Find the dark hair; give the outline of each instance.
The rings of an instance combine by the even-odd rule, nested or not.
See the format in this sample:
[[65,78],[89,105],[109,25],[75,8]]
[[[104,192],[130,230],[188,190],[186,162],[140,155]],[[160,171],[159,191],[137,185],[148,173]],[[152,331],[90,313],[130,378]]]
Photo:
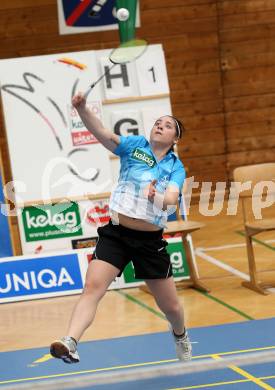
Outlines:
[[[176,129],[177,138],[180,139],[185,131],[185,128],[183,124],[180,120],[173,116],[169,115],[167,116],[171,117],[174,120]],[[174,145],[172,145],[168,152],[173,151],[174,151]]]
[[183,124],[180,120],[173,116],[169,115],[167,116],[171,117],[174,120],[176,129],[177,137],[180,139],[185,131],[184,125]]

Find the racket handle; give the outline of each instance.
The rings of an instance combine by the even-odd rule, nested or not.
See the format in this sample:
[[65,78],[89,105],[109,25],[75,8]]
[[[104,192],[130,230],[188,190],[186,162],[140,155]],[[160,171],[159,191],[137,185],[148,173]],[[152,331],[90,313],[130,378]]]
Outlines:
[[108,71],[109,71],[118,64],[114,63],[113,63],[109,70],[106,70],[95,82],[91,84],[88,90],[84,93],[84,98],[85,96],[86,100],[91,90],[104,78]]
[[85,99],[87,99],[88,96],[91,91],[92,88],[90,86],[84,94]]
[[95,83],[91,84],[88,89],[84,94],[84,97],[87,99],[88,96],[91,91],[95,86],[97,83],[96,81]]

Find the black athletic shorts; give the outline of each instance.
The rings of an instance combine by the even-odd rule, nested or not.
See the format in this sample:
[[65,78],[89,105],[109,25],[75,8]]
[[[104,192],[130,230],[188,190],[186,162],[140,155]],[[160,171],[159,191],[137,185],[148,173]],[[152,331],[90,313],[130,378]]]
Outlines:
[[134,266],[136,279],[163,279],[172,276],[172,268],[169,255],[167,252],[166,247],[168,244],[162,237],[163,230],[155,231],[140,231],[127,228],[121,225],[113,225],[111,221],[107,225],[98,228],[98,238],[94,253],[92,258],[105,261],[117,267],[120,271],[119,276],[121,275],[126,265],[132,260]]

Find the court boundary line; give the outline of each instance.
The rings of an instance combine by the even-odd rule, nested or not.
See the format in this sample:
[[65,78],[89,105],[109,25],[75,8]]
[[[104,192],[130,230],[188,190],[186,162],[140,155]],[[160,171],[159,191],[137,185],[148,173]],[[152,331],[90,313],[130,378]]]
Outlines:
[[[232,311],[244,318],[248,320],[253,320],[255,319],[242,311],[227,303],[209,293],[200,291],[200,290],[195,289],[195,291],[214,301],[219,304]],[[140,300],[133,296],[120,290],[113,290],[117,293],[118,293],[128,299],[132,302],[138,304],[138,305],[156,315],[167,322],[167,320],[165,316],[160,312],[154,309]]]
[[[263,246],[273,251],[275,251],[275,247],[272,246],[267,243],[272,241],[274,240],[263,241],[258,239],[254,237],[252,237],[252,241],[253,241],[258,244]],[[235,231],[235,233],[240,235],[244,237],[245,237],[245,233],[243,231],[239,230],[237,231]]]
[[[235,379],[237,380],[218,382],[208,383],[204,384],[196,385],[186,387],[174,388],[170,388],[166,390],[187,390],[198,389],[208,387],[215,387],[223,385],[227,385],[241,383],[247,383],[251,381],[248,379]],[[272,375],[270,376],[256,377],[261,380],[275,379],[275,375]]]
[[[218,259],[217,258],[205,253],[205,251],[201,248],[197,248],[196,251],[196,255],[209,262],[219,267],[220,268],[225,270],[243,279],[248,281],[250,279],[248,274],[242,272],[228,264]],[[225,248],[228,249],[230,248]]]
[[[244,273],[229,265],[205,253],[206,251],[210,250],[229,249],[233,247],[244,247],[247,245],[244,243],[239,243],[241,244],[224,245],[220,247],[198,248],[195,249],[195,254],[207,261],[221,268],[226,270],[235,275],[247,281],[251,280],[250,279],[249,275]],[[167,321],[166,317],[159,311],[146,304],[137,298],[131,295],[120,290],[113,290],[123,296],[132,302],[137,304],[143,308],[154,314],[160,318]],[[218,298],[209,293],[201,292],[203,291],[195,290],[210,299],[232,311],[244,318],[248,320],[254,320],[254,318],[242,311]],[[267,244],[269,242],[275,242],[275,240],[267,240],[265,245],[270,249],[272,248],[275,249]]]
[[226,308],[234,312],[247,320],[255,320],[255,318],[254,318],[242,311],[227,303],[211,294],[210,293],[198,290],[195,291],[205,296],[210,299],[220,304]]
[[[203,247],[199,249],[202,249],[204,251],[213,251],[226,249],[230,249],[240,247],[246,247],[246,244],[244,243],[240,243],[238,244],[228,244],[219,246],[209,247]],[[262,240],[264,241],[258,240],[266,244],[273,243],[275,243],[275,239],[271,239],[267,240]],[[237,234],[237,230],[235,233]],[[273,248],[272,246],[269,247],[271,247]],[[275,249],[275,246],[274,248]]]
[[137,298],[119,289],[117,290],[113,290],[117,293],[126,298],[132,302],[137,304],[143,308],[154,314],[167,322],[167,320],[165,316],[159,311],[146,304]]
[[[242,247],[246,247],[245,243],[240,244],[231,244],[219,246],[209,247],[199,247],[195,249],[195,254],[202,259],[205,260],[214,265],[229,272],[234,275],[244,280],[249,281],[251,277],[247,274],[220,260],[206,253],[206,252],[211,251],[215,251],[229,249]],[[275,248],[267,244],[275,242],[274,239],[262,241],[257,239],[252,238],[254,244],[258,244],[263,246],[273,251],[275,250]],[[235,233],[245,237],[245,234],[241,231],[235,231]],[[275,290],[271,288],[267,290],[273,294]],[[264,272],[269,272],[275,270],[269,270],[267,271],[261,271]]]
[[[268,390],[274,390],[274,388],[260,380],[260,379],[251,374],[247,371],[235,365],[229,365],[228,368],[234,372],[238,373],[240,375],[245,378],[247,378],[250,382],[254,383],[260,387],[265,389]],[[222,360],[222,356],[221,358],[218,354],[213,354],[212,357],[215,360]]]
[[[89,374],[100,372],[106,372],[113,371],[121,369],[128,369],[132,368],[149,366],[154,365],[160,365],[168,363],[178,362],[178,359],[169,359],[165,360],[155,361],[149,362],[137,363],[133,364],[116,366],[86,370],[69,372],[58,374],[53,374],[49,375],[32,377],[0,381],[0,386],[6,384],[30,382],[37,380],[57,378],[80,375]],[[216,353],[216,355],[223,356],[256,352],[263,351],[269,351],[275,349],[275,345],[271,346],[262,347],[231,351]],[[212,358],[213,353],[208,354],[198,355],[192,357],[192,360]]]

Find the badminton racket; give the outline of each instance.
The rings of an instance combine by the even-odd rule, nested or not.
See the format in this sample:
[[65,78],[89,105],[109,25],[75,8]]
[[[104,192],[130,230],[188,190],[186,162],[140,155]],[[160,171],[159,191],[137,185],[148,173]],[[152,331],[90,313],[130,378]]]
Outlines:
[[112,66],[103,73],[96,81],[91,84],[89,88],[84,94],[86,99],[88,95],[93,88],[105,77],[107,73],[111,71],[116,65],[129,63],[134,61],[143,55],[147,48],[147,42],[142,39],[134,39],[129,41],[121,43],[120,46],[112,50],[109,56],[109,59],[112,64]]

